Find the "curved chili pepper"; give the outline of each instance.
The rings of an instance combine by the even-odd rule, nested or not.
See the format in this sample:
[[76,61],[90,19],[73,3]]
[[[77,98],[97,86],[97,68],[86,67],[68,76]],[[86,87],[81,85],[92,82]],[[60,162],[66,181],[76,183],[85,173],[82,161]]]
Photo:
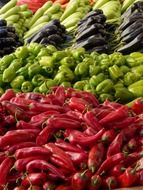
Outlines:
[[7,156],[5,152],[0,152],[0,164],[4,161]]
[[54,94],[57,98],[61,104],[62,106],[64,104],[65,100],[65,88],[63,86],[59,86],[56,90]]
[[24,172],[26,170],[26,166],[30,161],[37,160],[37,159],[40,160],[46,160],[46,161],[50,158],[48,158],[44,156],[35,155],[37,156],[33,156],[29,157],[16,160],[15,165],[14,163],[14,168],[19,172]]
[[54,183],[50,181],[46,181],[43,185],[42,188],[43,186],[43,190],[55,190],[55,184]]
[[135,152],[130,154],[129,153],[126,159],[124,160],[123,164],[127,167],[128,167],[134,164],[135,162],[143,157],[143,151],[139,152]]
[[66,113],[67,115],[72,117],[72,118],[81,122],[83,121],[83,117],[82,113],[81,113],[77,111],[71,111],[73,110],[69,111]]
[[84,120],[88,126],[98,131],[102,129],[102,128],[97,119],[95,116],[92,111],[89,111],[85,113],[83,117],[84,119]]
[[106,126],[107,123],[115,122],[116,121],[120,121],[120,120],[125,118],[128,117],[128,107],[124,106],[121,106],[121,107],[112,112],[111,112],[98,122],[100,123],[100,124],[104,126]]
[[88,157],[88,166],[89,170],[93,171],[91,172],[93,173],[98,169],[102,162],[104,157],[105,151],[105,149],[102,143],[99,143],[95,145],[90,149]]
[[59,148],[53,143],[47,143],[49,144],[45,144],[44,147],[53,154],[52,155],[50,158],[53,157],[57,159],[62,162],[64,166],[62,167],[66,167],[66,168],[71,171],[75,171],[75,170],[74,166],[70,158],[63,150]]
[[117,177],[121,175],[125,170],[125,168],[123,164],[119,164],[115,166],[109,171],[109,173],[112,177],[113,176]]
[[56,111],[57,111],[61,113],[65,111],[64,110],[61,106],[48,104],[44,104],[36,102],[37,103],[30,103],[29,106],[29,110],[34,111],[44,112],[49,111],[53,111],[51,110]]
[[23,185],[21,186],[28,187],[31,185],[33,186],[34,185],[42,185],[47,179],[47,174],[45,173],[31,173],[27,175],[26,178],[23,179],[21,183]]
[[9,147],[8,145],[8,148],[5,150],[9,153],[7,154],[11,154],[15,153],[16,150],[27,147],[32,147],[36,146],[36,143],[32,142],[21,142],[23,143],[19,143]]
[[8,127],[12,126],[16,124],[16,120],[14,116],[12,115],[7,115],[4,117],[5,123],[5,125]]
[[98,175],[94,175],[91,177],[91,181],[89,186],[89,190],[99,190],[102,184],[102,180],[100,176]]
[[7,182],[7,178],[11,168],[12,168],[12,167],[14,163],[14,159],[10,158],[7,158],[3,160],[3,161],[0,165],[0,187],[4,187],[5,186]]
[[96,130],[90,127],[86,127],[88,128],[85,130],[84,129],[84,134],[90,136],[94,135],[98,132]]
[[110,144],[115,138],[116,137],[116,133],[114,129],[112,129],[105,131],[105,132],[102,136],[101,141],[106,144]]
[[126,159],[125,155],[123,153],[119,153],[117,154],[116,154],[108,158],[103,162],[99,168],[96,173],[98,175],[102,174],[102,173],[107,171],[116,165],[120,163]]
[[54,174],[56,174],[59,178],[64,179],[65,179],[65,177],[60,170],[55,167],[51,164],[43,160],[32,160],[34,161],[30,161],[26,166],[27,173],[28,172],[30,173],[37,169],[39,170],[46,171],[50,171]]
[[39,130],[35,129],[28,129],[26,130],[18,130],[8,131],[4,136],[0,137],[0,147],[4,147],[9,145],[13,145],[17,143],[26,142],[31,141],[29,142],[34,142],[39,132]]
[[14,116],[19,120],[29,121],[30,119],[29,115],[22,109],[16,105],[8,101],[4,101],[3,100],[2,105],[7,111],[8,109],[9,114],[13,115]]
[[84,152],[79,152],[81,153],[77,152],[73,152],[67,151],[65,153],[70,156],[71,159],[74,164],[78,166],[78,164],[82,164],[80,163],[85,162],[87,161],[87,154]]
[[50,152],[47,148],[41,147],[26,147],[24,148],[23,148],[16,150],[15,155],[16,159],[24,158],[32,156],[38,156],[36,155],[42,156],[46,156],[47,158],[49,157],[51,153]]
[[8,101],[12,98],[16,96],[16,95],[13,89],[9,89],[7,90],[6,90],[4,94],[0,97],[0,102],[4,101]]
[[91,174],[89,171],[86,171],[82,172],[78,172],[73,175],[71,183],[73,185],[71,185],[74,190],[82,190],[86,189],[90,180]]
[[29,108],[29,104],[36,101],[31,100],[18,97],[15,97],[11,99],[10,102],[25,110],[28,110]]
[[22,120],[18,121],[16,124],[16,128],[19,129],[34,129],[38,128],[36,129],[41,128],[41,126],[44,121],[41,120],[40,122],[30,123],[31,122],[26,122]]
[[111,108],[107,108],[109,109],[101,107],[97,107],[93,109],[92,110],[93,114],[94,113],[98,120],[100,120],[107,116],[107,115],[113,111]]
[[105,129],[101,129],[98,133],[92,136],[87,136],[82,133],[82,132],[75,130],[71,130],[71,131],[67,137],[69,141],[73,144],[78,144],[82,146],[89,146],[94,143],[98,142],[101,138],[103,134],[105,131]]
[[132,111],[137,114],[139,114],[143,113],[143,99],[142,98],[138,98],[133,104],[131,107]]
[[103,104],[103,106],[106,106],[115,110],[121,107],[122,105],[120,103],[114,102],[110,102],[109,100],[105,100]]
[[80,92],[83,98],[84,99],[90,104],[94,107],[96,107],[100,104],[99,103],[96,97],[94,97],[96,96],[91,94],[91,93],[84,91],[82,91]]
[[123,139],[124,137],[122,132],[118,134],[109,146],[107,153],[107,157],[109,157],[118,153],[121,152],[121,148],[123,143]]

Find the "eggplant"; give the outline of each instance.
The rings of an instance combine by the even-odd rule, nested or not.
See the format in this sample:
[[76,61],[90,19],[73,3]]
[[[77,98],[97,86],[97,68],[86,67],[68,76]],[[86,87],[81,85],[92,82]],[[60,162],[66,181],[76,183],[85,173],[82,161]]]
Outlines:
[[82,41],[81,40],[79,44],[78,42],[74,47],[76,48],[81,47],[85,47],[83,48],[88,49],[94,46],[94,47],[98,45],[102,45],[106,44],[106,42],[104,38],[102,37],[96,37],[96,35],[93,35],[88,38]]
[[45,45],[50,44],[48,38],[46,37],[44,38],[40,41],[40,45],[41,44]]
[[6,37],[8,33],[7,29],[0,29],[0,37]]
[[16,33],[8,32],[7,33],[7,37],[11,37],[15,39],[15,40],[19,40],[19,38],[17,34]]
[[48,36],[48,40],[51,41],[56,42],[54,43],[59,43],[63,41],[63,40],[60,36],[56,34],[51,34],[53,35]]
[[90,49],[88,49],[88,51],[89,53],[95,51],[98,53],[107,53],[109,51],[109,47],[106,43],[105,45],[97,46]]
[[128,27],[121,33],[121,38],[123,38],[131,33],[137,28],[138,28],[142,27],[143,23],[143,18],[141,19],[140,19],[133,23]]
[[0,27],[3,26],[7,26],[7,24],[6,20],[2,19],[0,19]]
[[79,26],[85,22],[85,20],[86,22],[88,18],[95,17],[98,15],[102,15],[105,17],[105,21],[106,19],[105,15],[103,15],[103,12],[101,9],[97,9],[94,11],[89,12],[82,20],[80,20],[79,24],[78,22],[78,26]]
[[0,45],[6,47],[13,45],[16,45],[16,43],[15,39],[14,39],[10,37],[6,38],[0,38]]
[[143,27],[138,27],[140,28],[137,28],[131,33],[123,38],[122,39],[123,42],[129,43],[130,42],[140,34],[143,33]]
[[120,25],[118,29],[120,30],[124,30],[133,23],[138,20],[143,18],[143,13],[135,13],[137,14],[133,15],[127,19]]
[[26,43],[31,43],[31,41],[35,38],[38,33],[35,33],[34,35],[26,39]]
[[4,50],[4,54],[9,54],[13,52],[14,51],[14,47],[6,47],[2,50]]
[[95,23],[94,25],[90,26],[90,27],[85,29],[83,32],[79,33],[80,34],[76,36],[76,41],[81,41],[81,40],[93,35],[97,33],[99,32],[97,31],[99,31],[97,26],[96,25]]
[[128,54],[132,52],[137,51],[137,50],[142,48],[143,42],[143,33],[140,34],[133,40],[129,43],[118,49],[117,51],[123,53],[124,54]]

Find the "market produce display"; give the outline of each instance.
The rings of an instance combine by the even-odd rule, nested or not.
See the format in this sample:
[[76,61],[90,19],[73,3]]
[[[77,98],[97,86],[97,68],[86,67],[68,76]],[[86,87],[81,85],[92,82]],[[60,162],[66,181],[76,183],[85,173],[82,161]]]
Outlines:
[[143,142],[142,129],[143,131],[142,116],[143,111],[141,99],[134,103],[130,109],[124,105],[112,102],[106,101],[102,104],[99,103],[95,96],[87,92],[81,91],[77,91],[71,88],[58,87],[54,87],[49,94],[45,96],[37,93],[21,93],[15,94],[13,90],[9,89],[0,98],[1,106],[0,149],[0,189],[2,190],[7,187],[10,190],[16,189],[16,187],[23,188],[23,190],[30,189],[46,189],[50,188],[57,190],[64,188],[68,190],[101,189],[112,189],[118,187],[129,187],[135,185],[143,185],[142,172],[142,160],[143,154],[142,150]]

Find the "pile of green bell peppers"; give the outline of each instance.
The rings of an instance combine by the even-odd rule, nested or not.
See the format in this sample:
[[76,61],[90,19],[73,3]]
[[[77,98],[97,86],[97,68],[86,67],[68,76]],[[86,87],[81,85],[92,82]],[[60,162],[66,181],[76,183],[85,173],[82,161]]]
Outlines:
[[49,45],[46,47],[35,43],[33,43],[28,46],[23,46],[18,48],[13,54],[7,55],[0,59],[0,95],[8,88],[12,88],[16,91],[29,92],[33,91],[38,92],[45,94],[49,91],[52,86],[61,85],[67,87],[73,87],[80,90],[84,90],[92,93],[96,95],[102,103],[106,99],[118,101],[124,103],[130,102],[132,100],[138,97],[143,96],[143,54],[135,52],[125,56],[120,53],[115,52],[115,53],[109,55],[105,54],[100,54],[93,52],[90,54],[86,52],[83,48],[59,50],[54,47],[55,46]]

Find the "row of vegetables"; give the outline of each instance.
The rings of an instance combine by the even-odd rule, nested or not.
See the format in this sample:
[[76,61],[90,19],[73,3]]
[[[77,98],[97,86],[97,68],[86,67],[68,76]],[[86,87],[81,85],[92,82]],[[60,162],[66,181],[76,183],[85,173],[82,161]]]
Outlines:
[[44,95],[37,93],[20,93],[16,94],[12,89],[7,90],[0,98],[1,108],[0,119],[1,117],[0,126],[0,189],[2,190],[6,189],[13,190],[38,190],[42,189],[57,190],[82,190],[87,189],[91,190],[112,189],[119,187],[130,187],[136,185],[143,185],[143,134],[142,115],[143,111],[142,100],[137,101],[129,108],[124,105],[106,100],[103,104],[99,104],[95,96],[87,92],[81,91],[77,91],[71,88],[58,87],[54,87],[49,94]]

